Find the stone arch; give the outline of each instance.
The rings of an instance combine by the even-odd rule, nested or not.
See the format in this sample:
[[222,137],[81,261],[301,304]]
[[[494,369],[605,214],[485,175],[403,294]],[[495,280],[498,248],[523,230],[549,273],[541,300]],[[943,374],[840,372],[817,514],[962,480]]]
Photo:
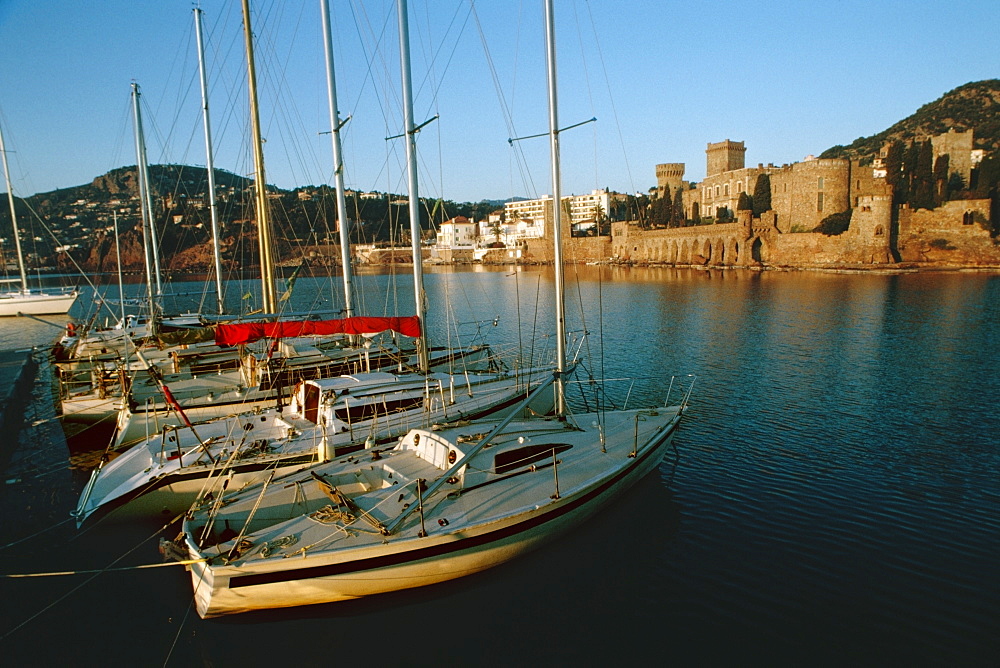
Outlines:
[[734,238],[731,238],[729,245],[729,249],[726,255],[729,265],[737,265],[740,259],[739,254],[740,250],[738,241]]
[[684,240],[681,245],[680,255],[678,259],[678,263],[683,264],[690,264],[691,260],[690,256],[691,252],[689,245],[688,240]]
[[763,239],[759,236],[754,238],[751,244],[751,256],[754,261],[762,263],[766,260],[767,254],[767,247]]
[[711,264],[718,266],[725,265],[725,247],[724,242],[721,238],[717,238],[712,244],[712,251]]

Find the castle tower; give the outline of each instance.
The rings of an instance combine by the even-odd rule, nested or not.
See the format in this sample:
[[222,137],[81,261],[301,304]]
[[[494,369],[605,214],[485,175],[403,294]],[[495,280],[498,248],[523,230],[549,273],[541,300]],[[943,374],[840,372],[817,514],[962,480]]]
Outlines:
[[671,195],[679,189],[683,187],[683,180],[685,169],[685,163],[665,163],[656,165],[657,190],[658,196],[662,197],[668,188]]
[[745,167],[745,155],[746,149],[743,142],[733,142],[728,139],[722,142],[709,143],[706,150],[707,162],[706,176],[710,176],[724,172],[742,169]]

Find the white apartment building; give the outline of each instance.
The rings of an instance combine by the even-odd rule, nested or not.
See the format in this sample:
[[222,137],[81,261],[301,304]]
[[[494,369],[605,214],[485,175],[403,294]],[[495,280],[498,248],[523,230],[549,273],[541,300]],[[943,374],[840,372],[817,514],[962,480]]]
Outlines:
[[[545,237],[547,224],[552,218],[552,196],[544,196],[539,199],[505,203],[506,232],[517,239]],[[610,207],[610,196],[606,190],[598,189],[587,195],[563,196],[564,211],[568,208],[571,228],[582,229],[591,224],[595,225],[599,214],[606,216]]]

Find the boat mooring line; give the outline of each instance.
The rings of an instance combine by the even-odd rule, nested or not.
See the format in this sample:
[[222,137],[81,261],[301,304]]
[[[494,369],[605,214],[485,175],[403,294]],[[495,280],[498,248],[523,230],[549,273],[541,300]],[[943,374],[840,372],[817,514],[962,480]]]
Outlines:
[[187,560],[122,567],[81,570],[48,572],[40,573],[6,574],[0,575],[3,578],[28,578],[62,576],[77,575],[98,574],[108,572],[120,572],[181,565],[185,566],[206,561],[208,559],[193,559]]
[[[60,603],[105,572],[135,570],[139,568],[148,568],[152,566],[161,566],[174,565],[181,562],[166,562],[162,564],[156,564],[137,567],[126,567],[116,568],[112,566],[117,563],[146,543],[150,539],[157,536],[182,517],[183,512],[155,532],[118,557],[103,569],[78,571],[70,571],[59,573],[25,574],[11,574],[3,575],[4,578],[46,577],[52,575],[68,575],[73,574],[90,575],[86,579],[20,623],[0,635],[1,642]],[[78,532],[77,537],[82,534]]]
[[23,542],[27,541],[62,525],[72,520],[72,516],[67,518],[40,531],[7,544],[0,547],[0,551],[5,550],[11,547],[18,545]]

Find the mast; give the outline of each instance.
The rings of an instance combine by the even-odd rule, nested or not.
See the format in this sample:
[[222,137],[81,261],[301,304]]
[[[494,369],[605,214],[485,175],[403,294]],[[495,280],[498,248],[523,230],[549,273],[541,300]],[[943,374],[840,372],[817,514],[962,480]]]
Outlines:
[[[137,173],[139,189],[140,205],[143,224],[144,254],[146,272],[147,290],[150,306],[155,315],[156,305],[156,300],[162,293],[158,252],[152,217],[152,211],[144,135],[141,117],[139,84],[132,82],[132,90],[136,148],[137,154]],[[155,278],[156,292],[155,297],[153,292],[154,274]]]
[[199,64],[204,130],[206,149],[207,186],[208,188],[213,246],[214,266],[217,286],[217,310],[220,315],[225,313],[220,251],[219,228],[214,175],[214,163],[209,112],[207,79],[204,58],[204,50],[201,19],[202,11],[199,7],[195,7],[194,11]]
[[120,246],[119,233],[117,219],[117,211],[113,211],[113,220],[117,269],[118,284],[122,326],[124,327],[126,322],[125,303],[122,272],[120,253]]
[[22,288],[22,292],[27,292],[28,288],[27,277],[20,239],[20,234],[15,211],[15,204],[9,172],[7,156],[3,138],[2,129],[0,129],[0,154],[2,154],[2,159],[11,217],[13,234],[15,241],[18,263]]
[[260,123],[253,49],[253,42],[250,15],[249,0],[242,0],[242,5],[248,70],[249,92],[255,172],[255,184],[259,246],[262,286],[262,299],[265,312],[276,314],[278,310],[276,297],[269,216]]
[[545,0],[546,48],[549,118],[549,127],[553,197],[553,228],[556,304],[557,363],[556,396],[556,413],[561,416],[565,414],[564,374],[566,365],[564,283],[562,246],[561,190],[558,112],[556,81],[556,58],[553,7],[553,0]]
[[344,288],[344,306],[346,318],[354,316],[353,301],[352,274],[349,234],[343,174],[343,163],[340,133],[343,123],[340,122],[337,101],[329,6],[329,0],[321,0],[321,9],[326,59],[327,83],[333,151],[334,171],[339,238],[341,249],[341,260]]
[[413,267],[416,312],[421,328],[421,336],[417,341],[420,369],[422,373],[427,373],[429,369],[425,316],[425,298],[422,269],[422,256],[420,240],[419,207],[415,137],[417,130],[414,126],[412,104],[412,85],[411,81],[407,7],[406,0],[397,0],[399,31],[404,119],[404,134],[408,167],[409,212]]

